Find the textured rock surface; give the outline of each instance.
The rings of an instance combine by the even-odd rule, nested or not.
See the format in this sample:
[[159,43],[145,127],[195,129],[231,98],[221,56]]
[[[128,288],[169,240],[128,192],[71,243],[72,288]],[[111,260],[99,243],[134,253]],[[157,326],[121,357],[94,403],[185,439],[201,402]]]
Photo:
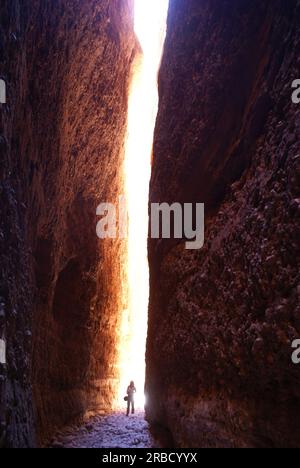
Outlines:
[[0,42],[1,56],[0,75],[7,81],[8,104],[1,107],[1,189],[1,231],[1,314],[5,314],[6,330],[2,327],[0,331],[6,338],[8,347],[7,378],[1,375],[1,410],[6,429],[6,446],[34,446],[32,391],[34,395],[36,420],[40,442],[46,439],[54,429],[88,413],[109,408],[117,375],[116,364],[116,331],[123,303],[122,291],[124,246],[118,241],[99,241],[96,236],[96,206],[103,201],[115,202],[123,187],[122,172],[123,145],[126,125],[127,96],[130,68],[136,48],[133,32],[131,0],[56,0],[33,0],[25,3],[17,0],[2,0],[0,8],[1,19]]
[[299,142],[300,108],[291,103],[291,83],[299,75],[299,20],[300,8],[299,1],[171,0],[166,45],[160,76],[160,106],[155,135],[153,170],[150,199],[154,202],[195,201],[206,203],[206,246],[200,251],[185,251],[183,244],[170,241],[151,241],[149,247],[151,278],[151,289],[147,362],[148,419],[167,427],[171,432],[177,445],[189,447],[300,446],[300,395],[298,383],[300,369],[291,363],[291,341],[300,336],[299,279],[299,231],[300,147]]

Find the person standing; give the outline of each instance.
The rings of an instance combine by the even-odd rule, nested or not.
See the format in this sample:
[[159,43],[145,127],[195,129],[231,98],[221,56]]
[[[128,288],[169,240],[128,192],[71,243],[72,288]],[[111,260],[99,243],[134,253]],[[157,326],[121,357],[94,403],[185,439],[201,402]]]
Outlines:
[[134,397],[136,392],[136,388],[134,382],[132,381],[131,380],[130,384],[127,389],[127,394],[128,398],[127,403],[127,416],[129,416],[130,412],[130,408],[131,410],[131,414],[134,414],[135,412]]

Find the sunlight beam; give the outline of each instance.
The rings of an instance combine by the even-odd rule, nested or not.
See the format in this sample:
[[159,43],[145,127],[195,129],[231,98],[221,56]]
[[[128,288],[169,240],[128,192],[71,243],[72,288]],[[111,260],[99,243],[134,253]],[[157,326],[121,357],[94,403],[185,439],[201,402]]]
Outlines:
[[120,382],[119,403],[124,405],[123,398],[130,380],[134,380],[138,389],[137,400],[138,406],[142,407],[144,403],[145,355],[148,315],[149,285],[149,269],[147,255],[149,182],[151,174],[151,158],[154,128],[158,107],[158,98],[157,79],[166,31],[166,22],[168,7],[168,0],[135,0],[135,31],[140,43],[143,52],[142,56],[137,58],[133,75],[129,99],[126,149],[125,154],[125,182],[129,224],[128,229],[128,250],[127,267],[128,289],[128,310],[124,311],[120,333]]

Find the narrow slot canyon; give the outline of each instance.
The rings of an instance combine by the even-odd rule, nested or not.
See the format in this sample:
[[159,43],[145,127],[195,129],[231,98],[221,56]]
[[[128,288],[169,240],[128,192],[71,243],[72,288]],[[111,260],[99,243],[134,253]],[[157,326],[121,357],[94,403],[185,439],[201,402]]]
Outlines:
[[[37,0],[1,0],[0,9],[0,448],[300,448],[300,268],[300,58],[300,0]],[[204,246],[190,248],[195,218],[188,227],[186,207],[205,204]],[[169,206],[170,235],[153,235],[153,205]],[[136,384],[136,413],[127,417],[124,397],[131,379]]]

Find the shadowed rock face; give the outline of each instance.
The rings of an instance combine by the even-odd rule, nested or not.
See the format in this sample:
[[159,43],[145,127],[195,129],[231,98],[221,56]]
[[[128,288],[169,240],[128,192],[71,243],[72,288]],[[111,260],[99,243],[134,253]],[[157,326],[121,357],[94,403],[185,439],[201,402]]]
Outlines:
[[8,104],[1,107],[1,160],[0,169],[1,183],[0,218],[1,264],[0,314],[6,318],[0,325],[0,333],[7,341],[7,366],[1,369],[1,414],[4,424],[1,434],[5,436],[7,446],[33,446],[37,441],[33,421],[34,409],[38,438],[41,443],[58,427],[89,412],[108,409],[115,391],[116,367],[116,331],[124,301],[122,293],[124,245],[118,241],[99,241],[96,236],[96,207],[102,201],[114,202],[123,190],[122,169],[123,147],[126,124],[127,94],[130,70],[136,47],[133,29],[131,0],[70,0],[34,0],[26,3],[15,0],[2,0],[0,10],[0,75],[7,80]]
[[159,79],[160,103],[155,135],[150,201],[155,202],[206,202],[206,237],[204,249],[197,251],[186,251],[183,244],[166,241],[149,241],[151,287],[147,365],[148,420],[168,428],[179,447],[250,447],[295,446],[300,444],[300,395],[298,383],[300,369],[291,364],[291,341],[300,336],[299,231],[300,147],[299,140],[300,108],[291,103],[291,83],[299,75],[299,1],[184,0],[171,0],[166,45]]

